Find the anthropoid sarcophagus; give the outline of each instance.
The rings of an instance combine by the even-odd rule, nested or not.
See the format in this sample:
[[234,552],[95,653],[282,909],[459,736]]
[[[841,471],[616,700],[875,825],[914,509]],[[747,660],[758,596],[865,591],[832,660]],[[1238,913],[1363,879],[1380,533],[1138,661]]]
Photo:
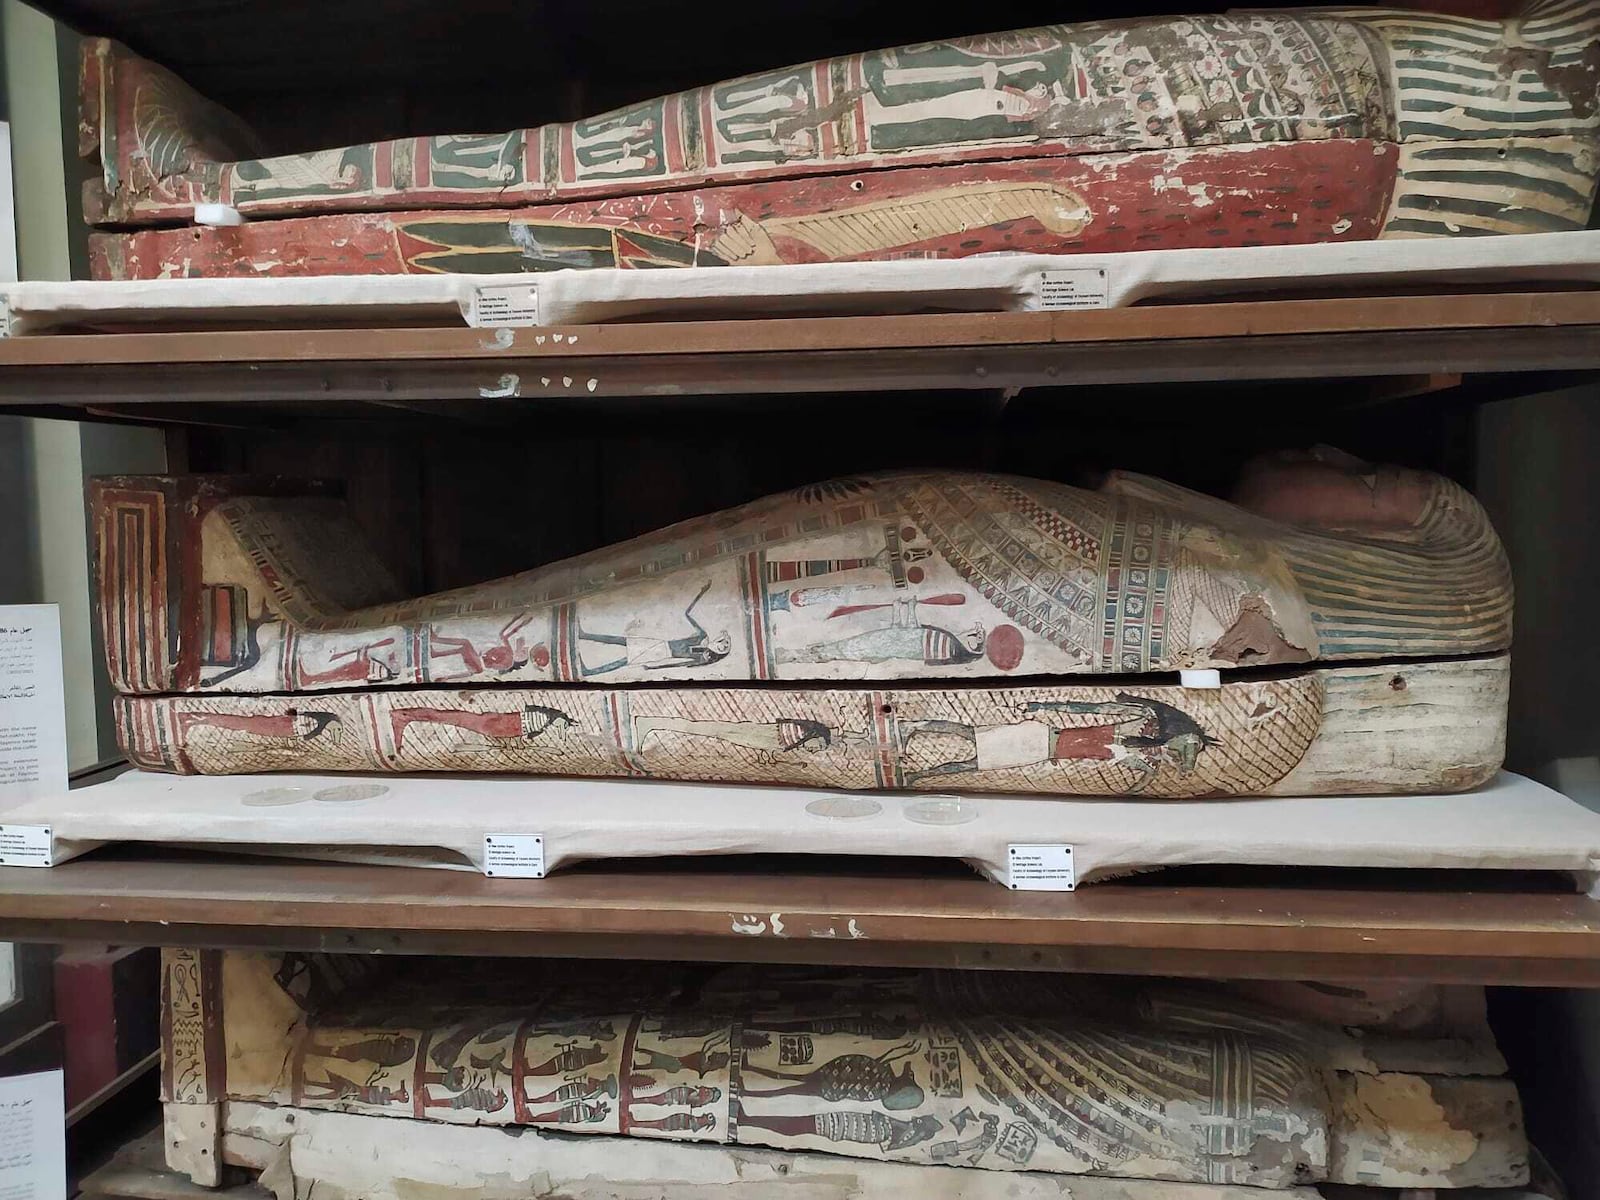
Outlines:
[[[1358,8],[1114,20],[932,42],[802,64],[645,101],[597,117],[486,136],[424,136],[264,159],[249,130],[165,71],[104,40],[84,43],[81,146],[102,168],[85,195],[90,222],[119,228],[93,240],[97,278],[536,271],[560,268],[699,266],[1250,245],[1584,229],[1595,195],[1600,117],[1600,0],[1536,0],[1508,20]],[[230,229],[130,229],[190,221],[197,203],[229,204],[252,221]]]
[[[1236,505],[1142,476],[1114,474],[1096,491],[1007,476],[936,471],[849,478],[801,488],[505,579],[416,599],[402,597],[330,490],[271,481],[198,477],[108,479],[92,487],[100,609],[124,748],[139,766],[167,771],[489,771],[795,783],[844,788],[919,788],[1152,797],[1462,790],[1486,781],[1502,760],[1512,596],[1507,559],[1480,506],[1455,483],[1424,472],[1369,467],[1328,455],[1275,459],[1250,471]],[[1181,687],[1178,671],[1219,669],[1220,687]]]
[[[1315,984],[1184,984],[1105,977],[971,971],[846,971],[824,968],[724,968],[662,964],[416,960],[169,950],[164,1081],[170,1160],[213,1169],[268,1104],[315,1128],[320,1112],[382,1117],[393,1141],[366,1169],[407,1176],[406,1144],[429,1135],[409,1121],[696,1142],[707,1156],[750,1146],[931,1166],[1295,1189],[1325,1182],[1434,1189],[1516,1186],[1528,1182],[1528,1148],[1517,1093],[1484,1018],[1483,989],[1406,985],[1326,988]],[[1126,1188],[1087,1196],[1244,1198],[1244,1192]],[[201,1129],[209,1130],[213,1162],[195,1163]],[[377,1178],[342,1194],[387,1194]]]

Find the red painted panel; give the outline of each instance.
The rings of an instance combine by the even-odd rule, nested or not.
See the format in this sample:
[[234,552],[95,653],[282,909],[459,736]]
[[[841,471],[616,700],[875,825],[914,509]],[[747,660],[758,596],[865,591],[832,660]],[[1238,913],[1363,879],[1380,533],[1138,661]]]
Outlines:
[[177,277],[531,271],[567,266],[678,266],[965,256],[1003,251],[1065,253],[1374,239],[1395,185],[1397,150],[1389,143],[1350,139],[900,169],[503,210],[346,214],[252,222],[235,228],[158,230],[96,235],[91,246],[94,277],[102,279]]

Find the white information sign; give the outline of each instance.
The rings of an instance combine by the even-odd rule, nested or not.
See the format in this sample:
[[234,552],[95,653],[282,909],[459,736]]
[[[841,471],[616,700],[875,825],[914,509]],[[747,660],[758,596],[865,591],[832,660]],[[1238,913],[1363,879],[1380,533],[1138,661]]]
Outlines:
[[485,836],[483,867],[485,876],[505,878],[543,878],[545,874],[544,846],[542,837],[537,835],[520,835],[494,834]]
[[0,1200],[66,1200],[66,1160],[63,1073],[60,1069],[24,1075],[0,1077]]
[[1040,293],[1040,306],[1042,310],[1103,309],[1109,307],[1108,272],[1102,268],[1068,268],[1041,272]]
[[55,605],[0,606],[0,811],[19,801],[53,798],[67,790],[68,758],[59,613]]
[[481,286],[474,291],[467,318],[469,325],[476,327],[531,327],[539,324],[538,287],[537,283],[519,283],[515,284]]
[[1067,844],[1013,844],[1008,847],[1007,870],[1007,885],[1015,890],[1060,891],[1074,891],[1076,886],[1073,847]]

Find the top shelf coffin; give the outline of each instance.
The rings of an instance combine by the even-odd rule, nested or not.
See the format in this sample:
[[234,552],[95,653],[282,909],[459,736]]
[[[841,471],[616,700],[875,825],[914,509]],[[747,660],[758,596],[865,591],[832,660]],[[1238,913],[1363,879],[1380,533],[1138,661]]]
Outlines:
[[92,223],[120,227],[188,223],[198,204],[223,204],[256,221],[225,230],[150,229],[99,234],[91,250],[97,278],[535,270],[820,262],[1024,251],[1066,253],[1583,229],[1595,196],[1600,109],[1589,48],[1600,25],[1596,0],[1537,0],[1506,22],[1382,9],[1129,19],[969,37],[820,60],[645,101],[588,119],[490,135],[424,136],[268,158],[245,125],[162,69],[103,39],[84,43],[81,149],[101,165],[84,203]]

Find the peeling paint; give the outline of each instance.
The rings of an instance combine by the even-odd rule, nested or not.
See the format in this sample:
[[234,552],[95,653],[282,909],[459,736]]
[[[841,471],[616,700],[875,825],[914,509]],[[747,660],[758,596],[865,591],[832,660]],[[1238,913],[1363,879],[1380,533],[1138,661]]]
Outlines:
[[494,331],[492,338],[481,341],[480,346],[486,350],[502,350],[511,348],[515,342],[515,331],[510,328],[499,328]]

